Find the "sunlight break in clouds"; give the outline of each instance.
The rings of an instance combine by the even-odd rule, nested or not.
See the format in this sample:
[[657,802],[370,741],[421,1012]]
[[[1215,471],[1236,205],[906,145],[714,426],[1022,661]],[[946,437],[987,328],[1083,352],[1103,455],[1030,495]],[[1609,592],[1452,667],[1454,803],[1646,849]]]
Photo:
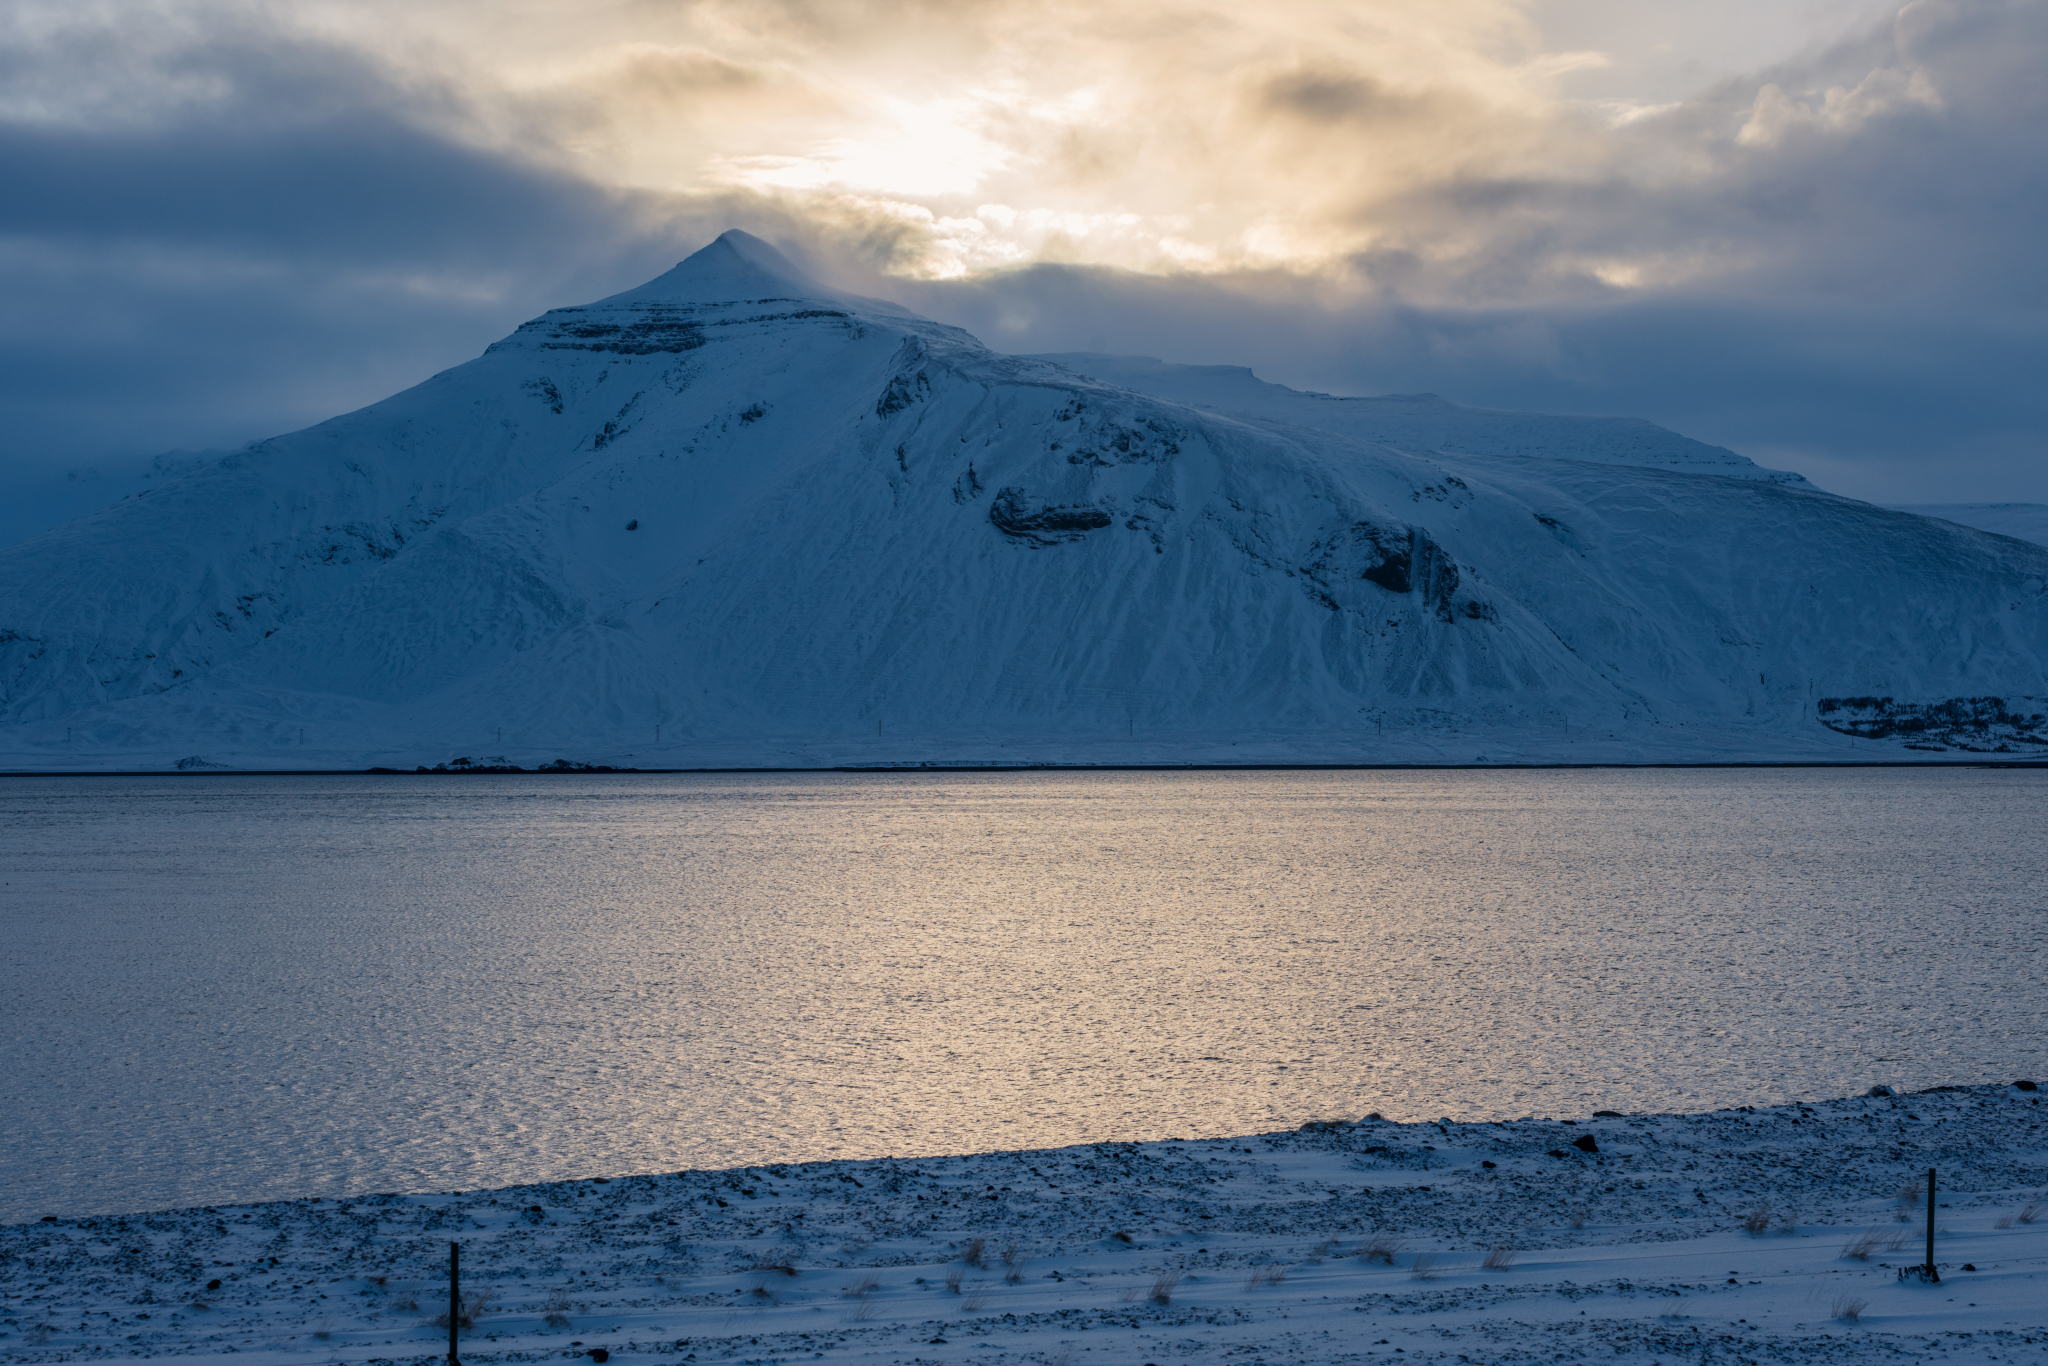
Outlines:
[[[1671,285],[1747,251],[1711,241],[1672,241],[1668,219],[1639,241],[1615,223],[1575,216],[1558,197],[1611,198],[1620,187],[1715,175],[1740,149],[1769,150],[1795,127],[1843,133],[1906,101],[1937,109],[1941,95],[1924,70],[1879,60],[1824,94],[1765,84],[1734,92],[1671,91],[1616,70],[1613,53],[1547,42],[1550,28],[1660,49],[1695,31],[1601,12],[1606,0],[1262,0],[1139,0],[1115,6],[1059,0],[842,0],[439,1],[319,0],[289,8],[217,0],[168,0],[126,31],[123,48],[82,95],[57,81],[13,83],[23,107],[70,102],[88,121],[151,105],[203,106],[209,92],[180,59],[180,42],[289,41],[358,54],[367,76],[403,93],[407,116],[470,146],[566,174],[630,199],[649,225],[711,203],[752,204],[754,217],[796,222],[894,276],[947,278],[1040,261],[1169,274],[1275,270],[1333,276],[1427,303],[1525,301]],[[84,40],[112,14],[30,4],[25,29]],[[1899,24],[1924,32],[1944,11],[1918,0]],[[1581,80],[1602,81],[1598,98],[1573,93]]]
[[1594,52],[1549,52],[1526,10],[1505,0],[1225,3],[1155,0],[1116,6],[1025,0],[966,5],[701,2],[681,5],[522,6],[517,23],[491,21],[505,6],[327,8],[311,12],[313,25],[423,79],[453,77],[468,94],[470,130],[629,192],[679,197],[743,190],[805,219],[840,223],[890,240],[890,269],[932,277],[1044,258],[1167,272],[1277,266],[1313,270],[1402,235],[1396,205],[1419,188],[1477,175],[1573,174],[1597,165],[1602,151],[1584,135],[1600,122],[1563,99],[1560,80],[1606,60]]
[[598,173],[649,189],[685,193],[707,184],[738,186],[774,197],[804,216],[873,221],[899,233],[898,272],[938,276],[1044,258],[1165,271],[1275,265],[1311,270],[1372,243],[1386,231],[1373,208],[1439,177],[1557,156],[1558,73],[1596,59],[1545,54],[1524,15],[1498,0],[1460,0],[1447,5],[1282,3],[1262,6],[1167,3],[1114,7],[1023,4],[870,11],[888,40],[797,22],[791,10],[745,11],[700,6],[692,21],[707,40],[723,30],[734,65],[750,63],[768,32],[787,34],[780,62],[755,67],[758,86],[781,85],[816,113],[763,137],[759,127],[717,128],[698,102],[639,98],[601,67],[565,77],[550,94],[585,100],[588,117],[605,129]]
[[[792,223],[894,276],[946,279],[1042,261],[1167,274],[1287,270],[1437,304],[1531,303],[1673,287],[1755,259],[1755,251],[1654,217],[1642,227],[1575,209],[1654,185],[1710,181],[1744,150],[1767,151],[1795,126],[1845,134],[1905,101],[1937,109],[1941,95],[1926,72],[1881,52],[1827,93],[1770,83],[1738,89],[1679,87],[1612,69],[1643,57],[1547,41],[1556,28],[1658,50],[1706,41],[1698,29],[1601,14],[1603,0],[1139,1],[1113,7],[1056,0],[991,0],[969,4],[708,0],[657,6],[634,0],[579,6],[529,0],[524,5],[332,6],[299,21],[376,57],[403,80],[459,92],[460,134],[633,196],[656,218],[716,197]],[[1900,31],[1937,25],[1942,11],[1918,0]],[[1860,9],[1843,0],[1814,0],[1841,22]]]

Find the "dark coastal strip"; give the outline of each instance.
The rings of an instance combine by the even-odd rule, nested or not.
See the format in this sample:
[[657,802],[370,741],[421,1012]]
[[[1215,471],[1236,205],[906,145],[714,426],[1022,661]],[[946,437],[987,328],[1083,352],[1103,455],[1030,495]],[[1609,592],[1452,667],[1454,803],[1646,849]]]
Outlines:
[[648,768],[590,765],[518,767],[498,766],[337,769],[258,769],[0,770],[0,778],[100,778],[170,777],[183,778],[380,776],[425,777],[520,775],[553,776],[827,773],[892,774],[1059,772],[1091,773],[1144,772],[1447,771],[1701,770],[1903,769],[2048,770],[2048,760],[1972,760],[1951,760],[1622,762],[1434,763],[1079,764],[1071,763],[995,763],[979,764],[910,762],[822,766],[759,766]]

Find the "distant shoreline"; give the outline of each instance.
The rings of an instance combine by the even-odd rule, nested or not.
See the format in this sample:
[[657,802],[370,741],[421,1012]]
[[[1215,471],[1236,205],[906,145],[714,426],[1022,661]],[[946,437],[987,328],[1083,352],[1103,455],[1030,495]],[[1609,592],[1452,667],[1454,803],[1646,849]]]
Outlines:
[[34,770],[0,769],[0,779],[68,777],[156,777],[189,778],[349,776],[423,778],[488,777],[589,777],[743,774],[849,774],[1175,772],[1413,771],[1499,771],[1799,769],[2003,769],[2048,770],[2048,759],[1980,759],[1962,760],[1806,760],[1472,763],[1398,763],[1102,764],[1034,763],[998,764],[892,764],[771,767],[767,766],[555,769],[478,766],[466,769],[234,769]]

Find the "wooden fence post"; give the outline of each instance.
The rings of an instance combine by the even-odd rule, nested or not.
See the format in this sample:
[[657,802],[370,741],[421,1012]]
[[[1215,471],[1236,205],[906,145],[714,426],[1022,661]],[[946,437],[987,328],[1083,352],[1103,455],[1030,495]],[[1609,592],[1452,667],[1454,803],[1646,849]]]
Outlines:
[[[455,1328],[463,1310],[463,1245],[459,1243],[449,1243],[449,1366],[464,1366],[455,1354]],[[1933,1247],[1933,1233],[1929,1233],[1927,1247]],[[1927,1214],[1927,1219],[1933,1219],[1933,1214]]]
[[1935,1264],[1936,1170],[1930,1167],[1927,1174],[1926,1254],[1925,1263],[1928,1279],[1934,1282],[1940,1281]]

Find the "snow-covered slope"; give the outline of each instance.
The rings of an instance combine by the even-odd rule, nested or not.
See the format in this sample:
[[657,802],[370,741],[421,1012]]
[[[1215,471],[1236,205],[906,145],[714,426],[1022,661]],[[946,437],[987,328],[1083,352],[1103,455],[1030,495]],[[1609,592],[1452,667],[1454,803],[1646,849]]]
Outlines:
[[1106,382],[1173,401],[1249,419],[1318,429],[1419,454],[1508,456],[1642,466],[1811,487],[1798,473],[1766,469],[1731,450],[1696,441],[1640,419],[1587,417],[1491,410],[1464,406],[1431,394],[1343,397],[1299,391],[1258,379],[1248,367],[1183,365],[1145,357],[1058,352],[1038,357]]
[[2048,546],[2048,505],[2033,503],[1992,503],[1988,504],[1945,504],[1889,505],[1893,510],[1942,519],[1962,525]]
[[[463,757],[669,765],[913,762],[1458,761],[1911,757],[1954,746],[2039,752],[2048,655],[2048,550],[1770,480],[1510,453],[1408,452],[1328,430],[1235,417],[1118,388],[1046,361],[994,355],[962,332],[814,284],[765,244],[733,232],[645,287],[531,321],[479,357],[375,406],[252,447],[0,554],[0,760],[13,767],[410,766]],[[1558,420],[1556,451],[1608,449],[1611,424]]]

